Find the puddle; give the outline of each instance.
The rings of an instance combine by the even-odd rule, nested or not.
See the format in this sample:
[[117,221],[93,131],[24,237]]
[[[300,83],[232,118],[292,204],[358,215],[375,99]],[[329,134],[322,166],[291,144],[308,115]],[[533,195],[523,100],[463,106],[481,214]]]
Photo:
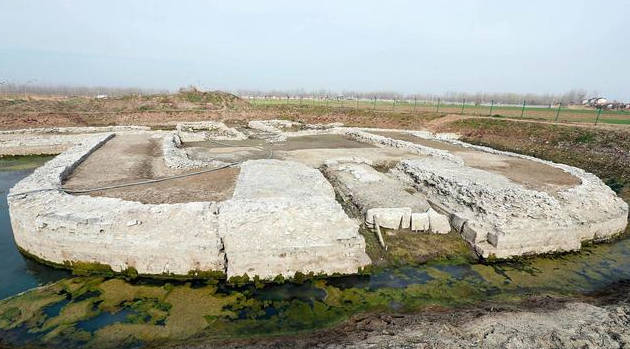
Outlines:
[[108,312],[102,312],[98,315],[90,319],[84,320],[77,323],[76,327],[89,332],[93,332],[106,326],[116,323],[121,323],[127,321],[128,317],[137,313],[132,310],[128,309],[123,309],[119,311],[114,313]]

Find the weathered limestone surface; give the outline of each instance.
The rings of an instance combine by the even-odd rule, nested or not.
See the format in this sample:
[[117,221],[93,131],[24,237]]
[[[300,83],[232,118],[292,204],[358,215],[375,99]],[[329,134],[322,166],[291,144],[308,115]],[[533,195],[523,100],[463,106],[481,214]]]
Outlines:
[[247,138],[246,135],[234,128],[228,127],[224,123],[215,121],[204,121],[202,122],[192,122],[180,123],[176,125],[177,132],[182,142],[188,142],[203,141],[211,139],[220,140],[243,140]]
[[411,229],[415,231],[429,231],[437,233],[448,233],[450,229],[448,218],[432,210],[424,195],[416,192],[407,186],[403,182],[376,170],[363,161],[353,162],[333,160],[324,168],[324,172],[334,185],[339,195],[344,201],[352,204],[363,217],[368,228],[375,229],[375,218],[380,227],[392,229]]
[[554,164],[549,165],[559,167],[581,179],[582,184],[559,192],[553,196],[545,192],[528,189],[498,174],[465,166],[459,163],[438,158],[428,157],[402,161],[395,170],[403,177],[408,175],[415,187],[430,198],[438,201],[451,215],[451,223],[475,248],[480,255],[487,257],[492,255],[501,258],[526,254],[576,250],[580,248],[581,241],[592,239],[603,239],[623,231],[627,223],[628,206],[595,176],[573,167]]
[[153,205],[113,198],[69,195],[60,190],[63,179],[91,153],[114,135],[107,134],[90,137],[50,161],[12,188],[9,195],[9,206],[15,240],[18,246],[34,256],[53,263],[84,262],[107,264],[116,272],[134,267],[140,274],[172,274],[185,275],[192,271],[223,271],[230,276],[247,274],[268,278],[278,275],[292,276],[296,273],[352,273],[371,262],[365,253],[365,244],[356,223],[345,215],[340,205],[335,201],[333,189],[318,171],[301,164],[275,160],[248,161],[243,163],[233,199],[222,202],[199,202]]
[[366,132],[365,132],[360,129],[350,129],[345,133],[348,135],[359,141],[390,147],[398,148],[407,151],[422,155],[442,158],[459,163],[463,163],[463,160],[446,151],[425,146],[406,141],[394,139]]
[[345,214],[341,206],[336,202],[333,189],[320,172],[299,163],[275,160],[255,160],[246,162],[242,165],[233,198],[221,204],[219,217],[227,261],[227,276],[249,274],[269,278],[277,275],[292,276],[298,271],[305,273],[356,273],[359,267],[371,263],[365,252],[365,243],[358,231],[358,225]]
[[[318,170],[297,162],[273,160],[250,160],[242,163],[233,197],[223,202],[194,202],[178,204],[151,205],[111,198],[69,195],[59,190],[64,178],[92,152],[113,136],[94,129],[85,134],[75,134],[71,131],[45,135],[50,139],[38,145],[44,148],[57,144],[66,151],[43,166],[12,188],[8,201],[16,244],[31,254],[50,262],[81,261],[108,264],[117,272],[132,267],[145,274],[175,273],[184,274],[196,270],[220,270],[231,276],[247,274],[270,278],[279,274],[290,276],[296,272],[351,273],[370,262],[356,222],[348,217],[336,201],[333,188]],[[496,172],[466,166],[463,159],[451,152],[376,135],[353,128],[329,127],[315,128],[291,122],[253,121],[249,124],[263,129],[275,140],[309,132],[347,134],[361,141],[375,144],[378,148],[303,150],[286,152],[304,157],[305,152],[315,152],[330,161],[299,159],[303,163],[327,164],[323,169],[342,197],[354,205],[370,227],[374,225],[374,216],[378,216],[379,226],[445,233],[453,227],[483,256],[509,257],[518,255],[580,249],[581,241],[604,239],[622,231],[627,223],[628,206],[597,177],[577,168],[459,142],[453,135],[436,136],[425,132],[414,132],[418,137],[441,140],[484,152],[536,161],[563,170],[582,182],[550,192],[525,187]],[[189,159],[177,133],[156,132],[156,136],[163,137],[164,159],[168,166],[182,169],[226,165],[219,161],[202,161]],[[41,142],[25,131],[11,135],[0,132],[0,150]],[[388,174],[376,171],[372,165],[400,161]],[[406,191],[412,185],[420,194]],[[388,154],[376,156],[370,152]],[[147,130],[119,130],[141,132]]]
[[16,244],[29,253],[47,261],[60,264],[69,261],[94,262],[110,265],[114,271],[122,271],[131,267],[144,274],[186,274],[192,270],[224,270],[224,258],[217,230],[216,204],[211,202],[197,202],[165,205],[149,205],[112,198],[69,195],[59,190],[63,179],[85,158],[110,138],[112,134],[92,136],[48,162],[11,189],[8,198],[12,226]]
[[270,120],[255,120],[248,123],[249,128],[267,133],[269,135],[268,139],[273,142],[280,142],[284,141],[289,137],[296,137],[323,134],[345,134],[348,129],[342,128],[343,124],[341,123],[317,124],[305,124],[298,122],[283,120],[272,119]]
[[181,148],[182,142],[178,135],[173,133],[164,137],[162,143],[162,150],[166,166],[177,169],[194,169],[206,167],[221,167],[229,164],[218,160],[206,161],[196,160],[189,157],[185,149]]
[[0,155],[13,155],[58,154],[79,143],[85,138],[95,133],[120,132],[148,131],[149,127],[129,126],[111,126],[107,127],[65,127],[45,128],[23,129],[7,131],[0,131]]

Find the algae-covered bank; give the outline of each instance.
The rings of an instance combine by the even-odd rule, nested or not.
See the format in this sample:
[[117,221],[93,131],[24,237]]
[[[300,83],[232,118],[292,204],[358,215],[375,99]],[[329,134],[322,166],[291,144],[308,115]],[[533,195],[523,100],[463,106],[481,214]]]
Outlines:
[[488,302],[496,304],[512,304],[533,296],[576,296],[599,289],[614,282],[630,278],[630,240],[625,239],[612,243],[589,247],[583,252],[547,258],[536,258],[517,263],[492,265],[472,264],[439,264],[379,270],[369,275],[309,280],[299,283],[236,286],[218,282],[161,282],[146,280],[127,281],[115,278],[85,277],[67,278],[0,302],[0,336],[5,345],[38,345],[54,347],[137,347],[262,336],[287,335],[333,326],[360,312],[382,312],[403,313],[429,309],[466,307]]
[[[20,268],[23,259],[10,258],[3,263],[3,268],[14,267],[13,272],[2,272],[2,297],[9,297],[0,302],[0,344],[5,346],[82,347],[137,347],[232,340],[247,337],[263,337],[294,334],[338,325],[355,314],[371,312],[406,313],[437,308],[454,309],[492,302],[496,304],[513,304],[533,296],[575,297],[630,278],[630,239],[623,239],[610,243],[584,247],[581,252],[488,265],[465,263],[436,263],[374,270],[368,275],[308,279],[282,283],[234,285],[221,280],[180,282],[143,279],[128,280],[93,276],[77,277],[44,266]],[[27,174],[28,170],[0,171],[3,189]],[[11,244],[6,205],[2,205],[3,245]],[[48,284],[17,295],[17,293],[43,283]],[[35,278],[28,282],[20,281],[30,277]]]

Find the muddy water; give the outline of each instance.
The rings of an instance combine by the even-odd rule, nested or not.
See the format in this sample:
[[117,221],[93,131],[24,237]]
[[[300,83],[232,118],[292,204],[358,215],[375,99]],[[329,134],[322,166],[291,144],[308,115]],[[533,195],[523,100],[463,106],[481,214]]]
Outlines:
[[[534,258],[516,262],[491,265],[436,263],[376,270],[367,275],[316,279],[285,283],[232,285],[220,280],[183,282],[170,281],[109,279],[96,277],[75,277],[25,261],[17,252],[14,245],[2,246],[0,269],[2,298],[42,283],[57,280],[49,285],[0,302],[0,344],[37,344],[52,347],[139,347],[180,341],[191,337],[206,339],[292,333],[335,325],[355,313],[369,311],[418,311],[430,306],[456,307],[491,300],[497,302],[514,302],[531,295],[559,295],[574,296],[604,288],[616,282],[630,279],[630,238],[611,243],[585,247],[582,252],[557,256],[553,258]],[[0,172],[0,184],[4,190],[29,173],[28,169]],[[10,235],[5,201],[1,218],[3,244]]]

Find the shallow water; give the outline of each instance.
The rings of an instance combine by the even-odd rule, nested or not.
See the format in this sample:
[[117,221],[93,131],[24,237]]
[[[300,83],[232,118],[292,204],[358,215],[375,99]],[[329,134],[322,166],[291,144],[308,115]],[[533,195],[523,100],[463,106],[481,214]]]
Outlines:
[[[0,213],[1,241],[0,250],[0,297],[4,298],[44,283],[53,282],[49,285],[0,302],[0,344],[41,344],[53,347],[139,347],[190,338],[218,338],[291,333],[331,326],[358,312],[371,311],[417,311],[429,306],[457,307],[489,300],[501,302],[515,302],[532,295],[577,295],[601,289],[616,282],[630,279],[630,239],[586,247],[579,253],[566,254],[548,258],[534,258],[515,262],[490,265],[439,263],[383,269],[370,274],[310,280],[300,283],[234,286],[222,281],[177,282],[173,281],[108,279],[96,277],[71,277],[68,273],[43,266],[25,259],[18,253],[12,240],[4,194]],[[20,169],[15,171],[0,171],[0,187],[3,191],[28,174],[29,170]]]
[[0,286],[0,300],[7,297],[43,284],[69,276],[69,273],[44,266],[24,257],[18,252],[13,239],[7,204],[7,192],[17,182],[31,173],[35,167],[50,159],[50,157],[29,157],[22,159],[18,158],[0,159]]

